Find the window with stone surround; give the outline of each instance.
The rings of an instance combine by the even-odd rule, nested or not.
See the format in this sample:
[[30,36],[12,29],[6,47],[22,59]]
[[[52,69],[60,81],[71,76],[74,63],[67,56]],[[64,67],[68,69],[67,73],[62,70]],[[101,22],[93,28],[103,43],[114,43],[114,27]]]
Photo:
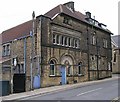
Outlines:
[[64,45],[64,37],[62,35],[61,40],[61,44]]
[[3,56],[9,56],[10,54],[10,44],[5,44],[4,46],[3,44],[2,55]]
[[57,35],[53,34],[53,44],[56,44],[56,36]]
[[20,63],[22,64],[17,64],[17,66],[13,68],[15,74],[16,73],[20,73],[18,74],[23,73],[25,73],[24,67],[24,63]]
[[82,69],[82,62],[79,62],[78,65],[78,75],[82,75],[83,74]]
[[75,39],[74,40],[74,47],[77,48],[79,47],[79,40]]
[[52,59],[50,62],[50,76],[55,76],[55,63]]
[[64,23],[68,25],[72,25],[70,24],[71,20],[67,17],[64,17],[63,22]]
[[79,39],[67,36],[55,34],[53,34],[53,44],[58,45],[60,45],[68,47],[79,48],[79,47],[80,40]]
[[106,48],[107,48],[107,40],[105,39],[103,39],[103,47]]
[[6,56],[6,46],[3,46],[3,52],[2,50],[3,56]]
[[94,45],[96,44],[96,36],[95,35],[91,35],[91,44]]
[[6,47],[7,56],[8,55],[10,55],[10,47],[9,43]]
[[58,35],[56,35],[56,43],[59,44],[60,44],[60,36]]
[[94,55],[90,55],[90,69],[93,70],[97,70],[97,56]]

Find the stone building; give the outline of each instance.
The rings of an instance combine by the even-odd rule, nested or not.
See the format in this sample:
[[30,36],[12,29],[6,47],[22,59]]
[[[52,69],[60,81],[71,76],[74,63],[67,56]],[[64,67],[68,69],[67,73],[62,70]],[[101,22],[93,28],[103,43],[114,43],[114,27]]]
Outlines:
[[[106,27],[103,23],[100,23],[96,20],[92,18],[90,12],[86,12],[86,14],[82,14],[81,12],[75,10],[74,6],[74,2],[69,2],[64,4],[60,4],[45,14],[38,16],[34,19],[29,21],[15,27],[11,29],[7,30],[2,33],[3,39],[2,45],[3,47],[3,53],[2,68],[4,72],[3,76],[3,80],[11,80],[11,89],[15,86],[17,82],[14,77],[15,74],[25,74],[24,92],[35,88],[51,86],[56,85],[70,84],[77,83],[85,81],[102,79],[103,78],[111,77],[112,66],[111,61],[112,57],[111,48],[111,33]],[[4,71],[6,64],[8,67],[9,71]],[[7,60],[4,59],[7,58]],[[8,77],[5,76],[8,75]]]
[[120,60],[120,41],[119,43],[120,39],[120,35],[116,35],[112,36],[112,73],[117,73],[115,74],[119,73],[118,74],[120,73],[120,68],[119,70],[120,66],[120,62],[119,64]]

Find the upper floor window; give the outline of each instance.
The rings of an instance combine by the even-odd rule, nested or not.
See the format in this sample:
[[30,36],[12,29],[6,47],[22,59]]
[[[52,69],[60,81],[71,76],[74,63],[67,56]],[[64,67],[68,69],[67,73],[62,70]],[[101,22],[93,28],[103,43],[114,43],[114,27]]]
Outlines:
[[96,44],[96,36],[95,35],[91,35],[91,44],[94,45]]
[[57,35],[53,34],[53,44],[56,44],[56,36]]
[[65,37],[65,42],[64,42],[67,47],[67,37]]
[[70,25],[72,25],[70,23],[70,19],[68,17],[64,17],[63,23]]
[[60,36],[58,35],[56,35],[56,43],[59,44],[60,44]]
[[79,48],[79,39],[66,36],[55,34],[53,34],[53,44],[65,46],[70,47]]
[[107,40],[105,39],[103,39],[103,47],[107,48]]
[[6,56],[6,46],[3,46],[3,52],[2,50],[3,56]]
[[71,46],[71,42],[70,44],[71,39],[69,37],[68,40],[68,46]]
[[92,44],[95,45],[96,43],[96,37],[94,35],[92,39],[93,39],[93,40]]
[[51,77],[53,75],[55,75],[55,63],[52,59],[50,62],[50,73]]
[[4,45],[3,48],[3,53],[2,51],[3,55],[4,56],[10,55],[10,44],[6,44],[8,45]]
[[7,55],[10,55],[10,45],[8,44],[6,49],[7,53]]
[[75,39],[74,40],[74,47],[77,48],[79,47],[79,40]]
[[62,35],[61,40],[61,44],[64,45],[64,37]]

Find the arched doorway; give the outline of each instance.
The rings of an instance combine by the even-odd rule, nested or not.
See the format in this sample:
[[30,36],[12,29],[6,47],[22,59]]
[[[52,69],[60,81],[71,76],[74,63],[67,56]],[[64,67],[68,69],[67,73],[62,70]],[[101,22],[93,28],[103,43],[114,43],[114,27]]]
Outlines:
[[62,57],[61,60],[61,65],[62,63],[61,68],[61,82],[62,86],[64,84],[66,84],[66,75],[73,75],[73,60],[71,56],[67,55],[66,55]]

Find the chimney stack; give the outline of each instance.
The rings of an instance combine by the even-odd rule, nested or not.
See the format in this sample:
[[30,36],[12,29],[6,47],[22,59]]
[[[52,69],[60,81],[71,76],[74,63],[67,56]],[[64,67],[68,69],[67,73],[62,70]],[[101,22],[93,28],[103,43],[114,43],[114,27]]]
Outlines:
[[91,13],[90,12],[86,12],[86,14],[87,18],[91,18]]
[[74,7],[74,3],[75,2],[71,1],[64,4],[64,5],[73,11],[75,11]]

